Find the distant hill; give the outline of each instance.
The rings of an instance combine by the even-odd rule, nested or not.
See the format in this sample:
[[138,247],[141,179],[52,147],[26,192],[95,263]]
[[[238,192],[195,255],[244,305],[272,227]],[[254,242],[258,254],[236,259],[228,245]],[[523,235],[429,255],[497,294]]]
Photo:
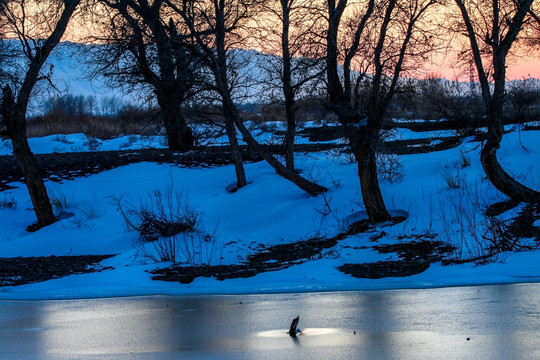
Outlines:
[[[51,99],[68,95],[87,98],[93,98],[95,102],[95,112],[105,114],[112,108],[130,104],[137,106],[148,104],[148,97],[141,91],[133,91],[129,93],[126,90],[112,84],[105,78],[100,76],[89,80],[88,71],[89,67],[85,60],[85,54],[89,53],[88,47],[97,45],[87,45],[68,42],[61,42],[53,52],[44,67],[45,72],[52,70],[52,78],[54,87],[38,88],[37,93],[33,100],[29,113],[35,115],[45,112],[51,103]],[[240,104],[253,104],[272,101],[280,98],[281,94],[279,87],[279,74],[269,75],[268,69],[275,68],[276,62],[279,62],[279,57],[250,50],[236,49],[231,51],[231,57],[239,70],[235,72],[237,88],[234,99]],[[467,92],[472,86],[469,82],[458,83],[458,88]],[[529,79],[530,85],[540,88],[540,79]],[[514,80],[508,82],[509,86],[521,83],[525,80]],[[448,83],[451,81],[444,79],[438,79],[441,84]],[[423,81],[414,79],[414,83]]]

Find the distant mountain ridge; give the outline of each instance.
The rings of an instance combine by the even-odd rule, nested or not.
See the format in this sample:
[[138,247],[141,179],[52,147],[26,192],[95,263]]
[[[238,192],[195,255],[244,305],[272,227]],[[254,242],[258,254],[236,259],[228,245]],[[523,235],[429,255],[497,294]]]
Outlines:
[[[52,98],[68,95],[94,99],[100,112],[107,113],[106,108],[114,103],[118,106],[131,104],[137,106],[148,104],[148,96],[142,91],[133,91],[129,93],[120,87],[112,85],[110,81],[102,75],[89,79],[89,64],[85,63],[84,58],[85,54],[89,52],[86,47],[106,45],[90,45],[68,42],[62,42],[56,47],[43,68],[46,71],[52,70],[52,80],[54,88],[48,87],[47,91],[39,90],[32,102],[29,114],[36,115],[45,112],[50,104]],[[270,76],[266,70],[274,63],[279,61],[279,56],[261,53],[255,50],[234,49],[230,51],[236,67],[235,74],[239,85],[234,95],[239,104],[270,102],[281,96],[281,91],[279,87],[279,76]],[[465,92],[472,87],[469,81],[459,83],[459,88]],[[533,86],[540,87],[540,79],[529,79]],[[517,84],[525,80],[510,80],[507,84]],[[439,79],[440,83],[451,83],[451,80]],[[411,79],[415,82],[421,82],[424,80]]]

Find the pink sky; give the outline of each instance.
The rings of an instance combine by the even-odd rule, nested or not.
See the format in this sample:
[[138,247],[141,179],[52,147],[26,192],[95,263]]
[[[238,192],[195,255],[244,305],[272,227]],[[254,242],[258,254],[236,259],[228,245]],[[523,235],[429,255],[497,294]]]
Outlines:
[[[420,78],[424,78],[432,75],[441,76],[451,80],[457,80],[467,81],[469,77],[467,69],[461,68],[455,63],[455,57],[450,54],[442,57],[437,55],[433,60],[436,64],[425,65],[420,75],[416,75]],[[532,78],[540,79],[540,50],[536,54],[523,57],[515,57],[509,56],[507,60],[507,79],[510,80]]]
[[518,79],[527,78],[531,77],[540,79],[540,57],[537,57],[531,61],[521,61],[516,64],[508,66],[507,71],[507,75],[509,79]]

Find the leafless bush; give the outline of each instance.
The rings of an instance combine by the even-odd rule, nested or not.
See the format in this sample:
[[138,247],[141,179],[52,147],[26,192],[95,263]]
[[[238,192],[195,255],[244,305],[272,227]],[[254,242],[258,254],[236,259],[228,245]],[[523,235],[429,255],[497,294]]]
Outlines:
[[60,191],[53,193],[50,198],[51,204],[56,214],[60,214],[64,213],[68,209],[72,209],[75,205],[74,194],[68,195],[64,192]]
[[401,164],[399,156],[395,154],[377,154],[377,168],[379,179],[383,181],[387,181],[390,183],[394,183],[402,179],[403,179],[405,170],[403,165]]
[[444,241],[451,244],[457,248],[448,261],[456,263],[471,262],[478,264],[483,264],[496,261],[510,252],[530,250],[539,246],[533,239],[528,239],[510,232],[511,224],[516,220],[508,212],[497,216],[486,216],[486,210],[493,201],[480,191],[478,186],[473,186],[464,180],[458,188],[451,191],[446,195],[439,193],[439,207],[440,235]]
[[528,79],[526,80],[516,80],[509,83],[508,90],[506,94],[506,106],[508,107],[507,116],[509,115],[514,122],[523,123],[533,121],[539,121],[540,113],[540,86],[536,80],[532,79]]
[[17,205],[17,203],[15,199],[13,198],[9,198],[5,197],[2,199],[0,199],[0,209],[16,209]]
[[465,152],[461,149],[459,153],[459,160],[458,164],[459,164],[461,168],[466,168],[471,166],[471,158],[465,154]]
[[204,230],[199,221],[199,213],[191,208],[185,194],[175,192],[173,183],[171,181],[163,191],[159,189],[152,192],[146,200],[141,200],[139,206],[128,205],[122,204],[122,198],[117,199],[118,208],[129,228],[135,230],[139,235],[140,242],[137,252],[139,257],[156,262],[167,261],[175,263],[183,263],[193,266],[209,265],[217,254],[216,239],[216,231],[210,234]]
[[170,237],[186,231],[193,231],[198,221],[199,214],[190,207],[184,194],[179,193],[175,193],[173,185],[169,184],[164,190],[156,189],[150,194],[146,200],[141,200],[138,207],[129,204],[125,209],[120,198],[117,202],[118,208],[123,216],[128,226],[138,232],[140,239],[144,242],[151,242],[163,237]]
[[441,166],[441,173],[442,177],[449,189],[457,189],[461,187],[464,183],[465,179],[461,171],[447,164]]
[[484,254],[481,234],[483,233],[482,226],[485,219],[483,213],[478,207],[479,195],[477,186],[473,189],[467,182],[462,182],[459,187],[455,188],[451,193],[446,196],[441,192],[439,194],[439,219],[441,227],[441,234],[443,241],[453,245],[457,248],[452,259],[456,261],[462,261],[465,259],[482,259]]
[[538,247],[538,244],[532,239],[526,239],[516,235],[510,231],[511,224],[514,219],[503,219],[493,216],[491,217],[487,217],[486,230],[482,236],[486,254],[490,257],[494,257],[506,252],[531,250]]
[[141,258],[149,260],[153,262],[165,262],[182,263],[192,267],[209,265],[213,263],[215,258],[218,254],[218,248],[216,245],[216,232],[210,234],[200,229],[194,229],[196,230],[179,233],[175,235],[167,237],[161,237],[156,240],[138,247],[137,251],[137,255]]
[[473,84],[469,87],[464,83],[456,81],[448,81],[444,79],[430,78],[421,83],[420,90],[419,107],[421,107],[425,118],[438,120],[445,119],[454,124],[458,135],[467,135],[474,130],[477,125],[481,123],[484,112],[484,108],[481,96],[477,88]]

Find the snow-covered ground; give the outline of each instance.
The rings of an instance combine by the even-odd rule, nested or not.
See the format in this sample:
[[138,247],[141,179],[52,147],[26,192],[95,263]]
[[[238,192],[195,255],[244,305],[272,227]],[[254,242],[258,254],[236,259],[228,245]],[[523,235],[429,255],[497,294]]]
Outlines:
[[[0,207],[0,257],[63,255],[118,254],[101,264],[115,268],[96,273],[69,276],[29,285],[0,287],[0,299],[78,298],[157,294],[221,294],[409,288],[540,281],[540,251],[500,254],[489,264],[432,265],[422,273],[407,277],[390,277],[379,279],[359,279],[341,272],[336,268],[345,263],[366,263],[397,258],[395,254],[381,254],[372,249],[372,245],[411,241],[410,236],[423,235],[459,246],[464,255],[478,255],[483,235],[489,235],[486,230],[485,206],[506,199],[486,181],[479,162],[479,143],[467,140],[462,146],[445,151],[396,157],[403,166],[403,178],[393,182],[382,181],[382,191],[388,208],[396,214],[408,214],[407,220],[396,225],[382,224],[367,233],[348,237],[318,257],[284,270],[262,273],[250,278],[219,281],[213,278],[197,278],[190,285],[151,280],[148,270],[171,265],[151,261],[140,253],[154,253],[150,243],[144,248],[135,231],[129,230],[118,208],[119,203],[128,210],[149,202],[156,190],[178,194],[178,199],[199,215],[201,229],[215,236],[215,241],[197,243],[186,252],[196,255],[191,263],[233,264],[256,252],[260,246],[294,242],[317,236],[334,236],[349,223],[364,216],[356,167],[346,156],[332,153],[297,154],[296,162],[302,174],[329,188],[328,193],[313,198],[279,176],[264,162],[245,164],[249,186],[230,194],[225,188],[235,181],[234,167],[188,168],[165,164],[139,163],[60,183],[47,181],[46,185],[51,197],[65,215],[56,223],[31,234],[24,229],[35,220],[25,185],[13,182],[14,189],[0,192],[0,203],[16,203],[16,208]],[[540,150],[540,131],[514,131],[505,136],[499,155],[500,161],[507,170],[535,189],[540,189],[540,168],[538,161]],[[87,138],[80,134],[30,139],[32,150],[40,153],[89,150]],[[125,137],[101,142],[98,150],[163,146],[161,138]],[[450,189],[445,178],[454,180],[460,187]],[[409,139],[413,134],[403,129],[399,136]],[[2,155],[10,152],[6,142],[0,149]],[[523,207],[519,207],[501,217],[510,217]],[[380,237],[376,243],[372,241],[374,236]],[[180,261],[186,260],[178,253]]]

